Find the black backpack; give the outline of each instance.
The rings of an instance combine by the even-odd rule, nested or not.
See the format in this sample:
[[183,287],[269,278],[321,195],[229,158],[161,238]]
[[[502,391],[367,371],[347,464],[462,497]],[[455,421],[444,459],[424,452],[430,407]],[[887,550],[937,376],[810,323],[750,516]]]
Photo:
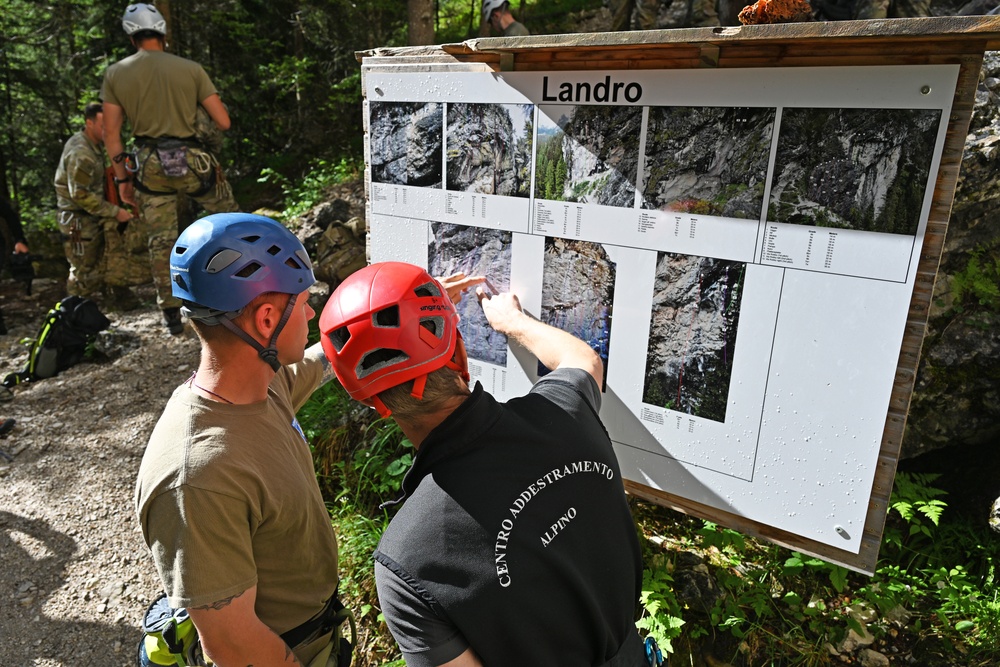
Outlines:
[[27,365],[23,371],[8,374],[1,383],[8,388],[18,384],[51,377],[81,361],[85,357],[87,345],[92,342],[97,333],[110,327],[110,322],[93,301],[77,296],[68,296],[48,312],[37,337],[32,343]]

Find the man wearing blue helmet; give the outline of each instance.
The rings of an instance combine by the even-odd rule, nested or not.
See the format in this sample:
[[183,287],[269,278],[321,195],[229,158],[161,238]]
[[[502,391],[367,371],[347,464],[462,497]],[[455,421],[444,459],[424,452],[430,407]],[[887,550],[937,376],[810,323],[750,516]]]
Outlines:
[[[334,375],[319,345],[306,349],[309,321],[315,313],[308,303],[308,289],[315,281],[310,260],[299,240],[279,223],[261,216],[225,212],[201,218],[181,233],[172,249],[170,267],[172,290],[201,340],[201,358],[197,371],[173,393],[151,436],[139,470],[135,498],[138,518],[172,608],[185,607],[199,632],[204,651],[217,665],[296,664],[332,667],[347,664],[351,644],[339,638],[339,624],[349,615],[336,600],[338,577],[337,541],[316,480],[309,447],[294,415],[314,390]],[[140,656],[150,653],[148,641],[140,649]]]

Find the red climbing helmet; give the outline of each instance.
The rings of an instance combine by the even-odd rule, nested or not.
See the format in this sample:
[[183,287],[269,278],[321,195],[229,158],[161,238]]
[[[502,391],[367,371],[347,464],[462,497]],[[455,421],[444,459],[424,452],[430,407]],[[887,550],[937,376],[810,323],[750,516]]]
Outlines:
[[[446,366],[465,374],[465,370],[451,361],[460,335],[457,329],[459,317],[454,305],[441,284],[420,267],[402,262],[385,262],[368,266],[350,275],[333,293],[324,308],[319,321],[323,349],[341,383],[354,399],[363,400],[410,380],[415,380],[412,396],[421,399],[427,374]],[[376,406],[385,417],[389,412],[375,396]]]

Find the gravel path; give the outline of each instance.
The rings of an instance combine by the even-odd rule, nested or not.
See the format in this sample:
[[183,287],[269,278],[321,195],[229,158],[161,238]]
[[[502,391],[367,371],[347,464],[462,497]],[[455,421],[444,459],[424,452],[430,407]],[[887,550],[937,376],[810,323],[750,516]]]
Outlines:
[[[160,323],[151,286],[139,290],[145,306],[129,313],[108,313],[115,331],[128,349],[117,358],[100,363],[81,363],[54,377],[15,389],[14,399],[0,404],[0,418],[16,418],[16,428],[0,443],[0,449],[14,456],[13,464],[0,457],[0,667],[75,665],[134,665],[141,616],[159,588],[153,564],[139,532],[132,501],[135,476],[148,437],[170,393],[198,364],[198,343],[189,326],[181,336],[171,337]],[[0,286],[0,300],[10,333],[0,337],[0,375],[23,368],[27,349],[19,340],[35,336],[46,311],[63,296],[62,282],[35,280],[34,295],[26,298],[21,287],[5,280]]]

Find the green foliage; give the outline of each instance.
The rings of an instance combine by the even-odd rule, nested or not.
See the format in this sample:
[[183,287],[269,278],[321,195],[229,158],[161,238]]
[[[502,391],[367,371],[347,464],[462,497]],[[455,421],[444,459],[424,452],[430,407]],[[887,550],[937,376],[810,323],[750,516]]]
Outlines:
[[1000,255],[995,251],[989,252],[982,248],[973,251],[965,268],[954,275],[952,286],[956,307],[960,309],[965,307],[979,305],[994,311],[1000,311]]
[[326,199],[327,190],[331,187],[356,178],[363,167],[357,160],[342,157],[336,164],[321,159],[315,162],[306,173],[294,180],[287,178],[275,170],[268,167],[262,169],[258,182],[277,185],[281,189],[286,205],[281,215],[283,221],[289,221],[302,215]]
[[378,505],[398,495],[402,479],[412,462],[412,449],[394,422],[379,419],[374,412],[353,401],[339,383],[331,381],[316,391],[299,412],[298,419],[312,446],[317,475],[331,514],[338,539],[341,577],[340,592],[357,616],[363,651],[368,665],[398,664],[399,654],[379,611],[374,582],[372,555],[389,521],[387,514]]
[[664,561],[661,557],[658,561],[654,559],[651,567],[644,570],[640,602],[642,609],[642,615],[636,626],[655,639],[663,653],[672,653],[674,649],[672,642],[681,635],[681,627],[684,623],[680,606],[673,592],[673,579],[666,570]]
[[[650,569],[644,576],[644,601],[665,599],[658,611],[667,608],[667,618],[679,617],[683,624],[673,623],[672,647],[688,646],[700,637],[712,638],[715,646],[739,646],[740,656],[718,654],[735,665],[829,665],[828,643],[836,648],[848,631],[874,634],[877,650],[887,650],[881,643],[893,641],[904,652],[923,638],[931,638],[961,658],[955,664],[992,664],[988,659],[1000,652],[1000,597],[995,588],[1000,546],[989,534],[945,521],[943,491],[933,486],[935,475],[900,472],[890,502],[890,527],[882,547],[883,558],[871,579],[811,556],[764,543],[717,525],[636,502],[635,515],[644,535],[672,535],[670,542],[658,537],[664,549],[647,559]],[[672,550],[694,552],[709,561],[711,574],[721,593],[705,618],[702,611],[680,604],[663,588],[678,575],[669,565]],[[658,627],[648,620],[639,627],[649,629]]]
[[[379,46],[397,46],[405,43],[406,17],[396,0],[282,0],[250,3],[233,0],[176,0],[168,5],[168,51],[201,63],[212,78],[233,120],[221,159],[243,208],[274,207],[285,193],[260,187],[256,180],[265,168],[291,182],[308,180],[317,166],[355,163],[362,152],[360,65],[354,52]],[[133,52],[119,24],[124,4],[77,0],[37,3],[26,0],[0,0],[0,143],[0,192],[11,195],[29,230],[51,217],[56,204],[51,182],[65,140],[83,125],[81,110],[86,102],[97,101],[105,68]]]
[[118,22],[124,5],[98,2],[94,0],[64,0],[60,2],[38,3],[27,0],[0,0],[0,117],[0,196],[10,195],[28,228],[33,228],[47,209],[55,207],[52,179],[65,140],[83,125],[81,110],[85,103],[97,100],[101,77],[109,58],[124,55],[125,45]]
[[537,197],[556,201],[563,200],[566,179],[568,175],[568,167],[564,159],[562,149],[563,140],[565,135],[560,131],[548,137],[539,139],[538,152],[536,163],[536,174],[540,175],[536,178],[535,193]]
[[903,523],[888,521],[884,533],[883,542],[896,557],[909,559],[911,565],[918,565],[923,560],[921,549],[928,544],[932,537],[931,528],[939,524],[941,515],[947,505],[944,501],[937,499],[946,492],[929,485],[940,475],[899,472],[896,476],[894,488],[890,498],[889,509],[890,514],[894,513]]

